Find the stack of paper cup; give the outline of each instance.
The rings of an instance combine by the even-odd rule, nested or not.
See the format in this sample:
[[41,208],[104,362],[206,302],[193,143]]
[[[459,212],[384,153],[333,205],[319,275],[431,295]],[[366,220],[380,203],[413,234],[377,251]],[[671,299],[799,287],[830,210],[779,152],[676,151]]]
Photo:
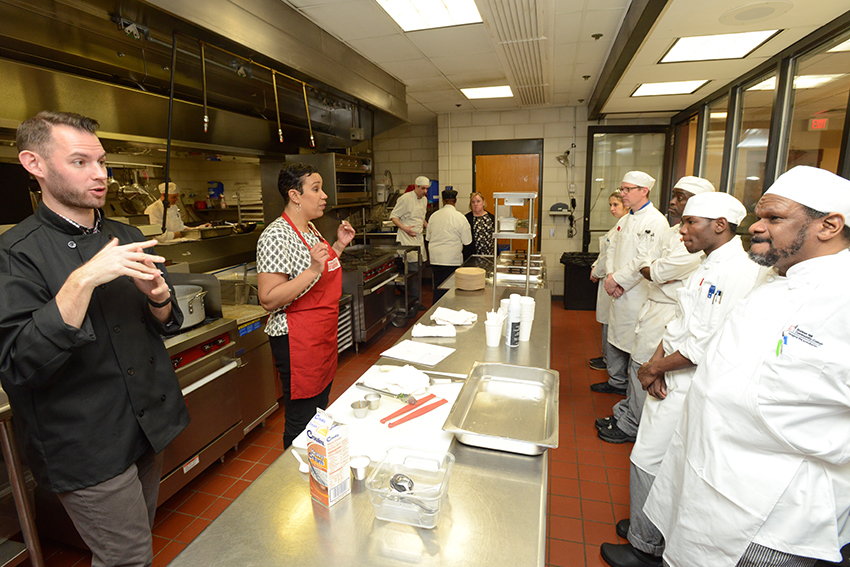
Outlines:
[[535,310],[535,300],[531,297],[521,297],[520,330],[519,341],[529,341]]
[[500,313],[502,313],[505,320],[504,327],[504,334],[507,341],[508,337],[509,339],[510,327],[507,323],[507,318],[510,300],[510,297],[501,299],[500,304]]

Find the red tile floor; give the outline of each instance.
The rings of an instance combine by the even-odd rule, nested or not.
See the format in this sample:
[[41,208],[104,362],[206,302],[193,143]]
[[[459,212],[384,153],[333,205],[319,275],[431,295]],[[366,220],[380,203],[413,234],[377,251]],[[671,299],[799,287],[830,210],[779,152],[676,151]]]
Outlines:
[[[600,328],[592,311],[566,311],[560,301],[552,304],[551,364],[560,374],[560,447],[550,451],[549,505],[546,567],[603,566],[598,546],[605,541],[617,542],[614,521],[628,516],[628,454],[632,444],[612,445],[597,439],[593,419],[608,415],[617,396],[591,393],[589,385],[604,378],[604,373],[588,369],[586,360],[599,354]],[[282,453],[283,411],[279,410],[267,419],[265,427],[256,429],[240,442],[238,451],[228,451],[224,463],[217,462],[159,508],[153,532],[154,566],[165,566],[213,520]],[[340,355],[338,373],[331,395],[332,401],[378,359],[381,352],[396,342],[406,330],[390,327],[354,352],[353,348]],[[75,548],[53,542],[41,534],[47,567],[90,566],[90,554]]]

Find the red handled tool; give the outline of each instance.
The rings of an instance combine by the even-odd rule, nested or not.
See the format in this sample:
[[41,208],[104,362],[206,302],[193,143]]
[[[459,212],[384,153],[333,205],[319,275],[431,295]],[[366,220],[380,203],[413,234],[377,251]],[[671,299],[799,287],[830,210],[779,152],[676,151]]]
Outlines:
[[380,420],[381,423],[385,423],[390,420],[423,405],[427,402],[436,397],[434,394],[430,394],[420,399],[414,404],[405,406],[390,415],[385,417]]
[[448,402],[446,399],[439,399],[439,400],[427,406],[420,408],[393,422],[388,424],[388,427],[392,428],[396,426],[420,416]]

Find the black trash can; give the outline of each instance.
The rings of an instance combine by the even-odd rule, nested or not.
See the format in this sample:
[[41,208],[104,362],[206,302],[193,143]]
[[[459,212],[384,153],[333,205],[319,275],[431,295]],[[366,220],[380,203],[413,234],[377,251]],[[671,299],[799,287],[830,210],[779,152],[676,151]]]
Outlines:
[[596,310],[598,284],[590,281],[591,266],[598,256],[598,253],[566,252],[561,255],[560,262],[565,265],[564,278],[564,308],[568,310]]

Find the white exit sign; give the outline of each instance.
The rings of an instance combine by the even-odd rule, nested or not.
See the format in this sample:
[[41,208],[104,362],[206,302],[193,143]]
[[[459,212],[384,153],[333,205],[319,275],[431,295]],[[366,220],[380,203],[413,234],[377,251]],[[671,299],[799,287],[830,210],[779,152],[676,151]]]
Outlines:
[[809,130],[811,131],[820,130],[824,130],[828,129],[828,118],[814,118],[809,120]]

